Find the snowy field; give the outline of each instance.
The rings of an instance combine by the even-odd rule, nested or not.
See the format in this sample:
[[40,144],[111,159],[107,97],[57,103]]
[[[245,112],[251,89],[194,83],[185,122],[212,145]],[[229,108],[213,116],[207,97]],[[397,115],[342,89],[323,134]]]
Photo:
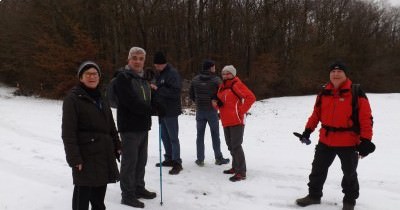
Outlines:
[[[145,180],[147,189],[158,192],[155,200],[144,200],[147,209],[157,210],[161,209],[168,210],[276,210],[293,209],[316,210],[341,210],[343,196],[340,185],[342,176],[338,157],[331,167],[324,189],[322,204],[303,208],[294,204],[295,199],[307,194],[307,184],[318,133],[314,132],[311,137],[313,143],[308,146],[302,144],[292,135],[293,131],[302,132],[306,121],[312,110],[315,96],[274,98],[256,102],[248,118],[245,133],[244,146],[247,162],[247,180],[233,183],[228,180],[229,176],[221,173],[230,166],[215,166],[209,130],[206,130],[206,154],[205,167],[198,167],[194,162],[196,158],[195,141],[196,137],[195,120],[194,115],[183,115],[179,117],[181,150],[184,170],[177,176],[169,176],[167,167],[163,169],[163,197],[164,205],[160,206],[159,171],[154,165],[159,159],[157,118],[153,118],[153,126],[150,132],[149,147],[149,156]],[[61,115],[62,101],[38,99],[31,97],[14,97],[10,88],[0,87],[0,210],[70,210],[73,189],[71,171],[66,162],[61,136]],[[359,161],[360,197],[357,201],[356,210],[395,210],[400,208],[400,174],[399,161],[400,141],[399,137],[400,119],[400,94],[368,94],[374,117],[374,141],[377,147],[376,152]],[[119,184],[109,184],[105,201],[108,210],[127,210],[132,208],[120,204],[120,193]],[[224,156],[230,157],[223,139],[221,145]],[[222,140],[224,134],[220,128]]]

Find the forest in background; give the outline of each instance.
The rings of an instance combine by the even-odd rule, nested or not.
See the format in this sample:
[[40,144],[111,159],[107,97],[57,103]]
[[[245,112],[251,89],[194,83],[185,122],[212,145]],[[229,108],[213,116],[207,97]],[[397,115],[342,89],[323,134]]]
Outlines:
[[164,51],[169,62],[177,68],[184,79],[191,80],[193,76],[199,72],[202,60],[206,58],[215,60],[219,71],[224,65],[232,64],[237,68],[239,77],[254,91],[258,99],[278,96],[297,95],[316,93],[321,85],[329,79],[328,66],[333,60],[340,59],[348,65],[350,78],[357,83],[361,83],[364,90],[371,92],[400,92],[400,8],[388,6],[384,1],[348,0],[0,0],[0,81],[11,86],[19,86],[25,93],[50,98],[62,98],[76,81],[76,69],[83,60],[94,60],[101,65],[103,73],[103,84],[107,84],[116,69],[125,65],[128,52],[133,45],[143,47],[147,52],[146,66],[152,67],[153,54],[157,51]]

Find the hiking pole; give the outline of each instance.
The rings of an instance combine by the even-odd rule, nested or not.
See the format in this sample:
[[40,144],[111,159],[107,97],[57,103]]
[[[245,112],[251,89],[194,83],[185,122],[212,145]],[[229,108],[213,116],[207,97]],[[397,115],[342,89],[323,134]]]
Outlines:
[[161,149],[161,123],[159,119],[159,160],[160,168],[159,166],[160,170],[160,193],[161,199],[160,204],[162,207],[163,203],[163,198],[162,181],[162,166]]

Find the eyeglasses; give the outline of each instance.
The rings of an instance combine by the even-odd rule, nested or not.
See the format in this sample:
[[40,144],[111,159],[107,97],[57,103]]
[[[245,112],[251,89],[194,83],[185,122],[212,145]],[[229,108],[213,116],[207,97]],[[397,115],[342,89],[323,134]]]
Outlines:
[[85,72],[83,75],[83,76],[88,77],[98,77],[99,76],[98,72]]
[[227,73],[222,73],[222,75],[230,75],[232,73],[229,72],[225,72]]

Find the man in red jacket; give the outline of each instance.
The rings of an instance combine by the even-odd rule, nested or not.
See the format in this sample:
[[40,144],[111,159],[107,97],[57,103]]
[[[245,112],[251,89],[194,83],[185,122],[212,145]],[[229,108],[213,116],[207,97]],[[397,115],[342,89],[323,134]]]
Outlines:
[[330,81],[324,88],[317,98],[312,115],[309,118],[304,131],[300,138],[303,139],[309,139],[310,135],[317,126],[320,121],[322,125],[319,134],[319,141],[316,147],[311,173],[309,177],[309,194],[305,197],[296,200],[297,205],[304,207],[313,204],[320,204],[322,195],[323,186],[328,174],[328,170],[337,155],[340,159],[343,173],[342,186],[344,195],[343,202],[343,210],[353,210],[356,203],[356,200],[359,196],[359,185],[356,171],[359,158],[362,158],[374,151],[375,147],[371,141],[372,137],[372,118],[370,104],[364,92],[359,91],[358,100],[358,115],[359,129],[357,123],[352,120],[353,111],[352,102],[352,84],[351,80],[347,78],[346,66],[340,62],[336,62],[329,66],[330,76]]
[[235,174],[228,179],[233,182],[244,180],[246,177],[246,165],[245,158],[242,146],[244,132],[245,116],[249,109],[256,99],[254,95],[240,79],[236,75],[236,69],[231,64],[222,68],[222,73],[223,83],[221,84],[217,93],[217,100],[212,101],[214,107],[219,109],[222,124],[224,131],[226,143],[232,156],[232,168],[223,172],[226,174]]

